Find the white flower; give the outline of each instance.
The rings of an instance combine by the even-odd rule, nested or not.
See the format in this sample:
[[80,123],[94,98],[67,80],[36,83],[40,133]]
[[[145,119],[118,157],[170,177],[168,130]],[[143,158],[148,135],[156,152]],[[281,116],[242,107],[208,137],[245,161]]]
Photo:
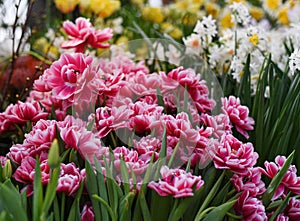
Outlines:
[[212,19],[212,17],[210,14],[207,18],[205,15],[202,19],[202,23],[205,28],[205,30],[206,34],[213,37],[216,36],[217,33],[216,20]]
[[231,9],[233,14],[232,15],[232,20],[234,23],[241,24],[244,26],[246,26],[250,23],[251,19],[251,17],[247,8],[243,3],[239,3],[235,2],[231,5],[230,4],[230,9]]
[[51,28],[50,27],[45,35],[50,41],[54,41],[54,40],[56,37],[54,30]]
[[243,72],[244,66],[242,62],[244,62],[241,59],[236,56],[234,56],[232,60],[230,68],[232,71],[233,78],[237,80],[237,82],[240,82],[241,78],[243,74]]
[[203,24],[200,20],[198,20],[196,25],[193,31],[199,35],[200,36],[205,36],[206,32]]
[[118,18],[112,20],[113,28],[112,26],[113,31],[117,34],[122,34],[123,30],[123,26],[122,25],[123,19],[122,17],[118,17]]
[[179,66],[180,62],[181,54],[179,50],[177,50],[177,49],[174,45],[170,44],[169,43],[168,48],[169,49],[166,53],[166,56],[169,60],[169,62],[177,66]]
[[149,64],[147,65],[152,65],[154,60],[154,59],[158,59],[160,61],[166,61],[165,58],[165,54],[163,45],[160,42],[156,41],[152,44],[152,48],[150,48],[150,53],[149,58],[147,63]]
[[189,54],[199,54],[203,52],[203,48],[204,46],[199,35],[195,34],[192,34],[186,38],[183,38],[183,41],[187,49],[186,53],[187,52]]
[[209,63],[211,68],[215,68],[219,63],[222,66],[225,61],[228,57],[228,52],[227,54],[228,49],[226,49],[222,44],[220,47],[217,45],[215,45],[209,48],[210,55],[209,53]]
[[198,20],[196,25],[194,29],[194,32],[197,33],[202,42],[206,44],[204,45],[208,45],[212,42],[212,38],[217,35],[217,33],[216,20],[212,19],[212,17],[211,15],[207,16],[209,17],[203,16],[202,22]]
[[300,49],[296,49],[291,55],[289,58],[289,66],[293,76],[293,74],[294,74],[297,69],[299,72],[300,68]]

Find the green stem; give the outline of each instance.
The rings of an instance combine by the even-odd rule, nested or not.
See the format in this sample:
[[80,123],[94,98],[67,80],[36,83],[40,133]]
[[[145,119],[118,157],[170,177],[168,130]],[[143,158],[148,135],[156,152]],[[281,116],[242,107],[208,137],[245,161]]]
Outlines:
[[65,209],[65,202],[66,198],[64,193],[62,193],[61,209],[61,221],[62,221],[66,220],[64,219],[65,213],[64,215]]
[[201,214],[194,219],[198,221],[199,219],[199,221],[204,218],[207,213],[217,207],[210,207],[201,212]]
[[46,64],[49,65],[53,64],[52,63],[52,62],[44,57],[33,51],[29,51],[25,53],[31,55],[34,57],[40,60]]
[[110,134],[110,137],[112,141],[114,148],[117,147],[117,143],[112,133],[113,132],[108,133]]
[[168,163],[168,167],[170,168],[174,160],[176,154],[179,148],[180,144],[180,140],[179,140],[174,149],[172,154]]
[[244,217],[237,215],[227,212],[226,215],[227,215],[232,218],[238,220],[240,220]]
[[116,221],[116,217],[113,211],[106,201],[102,198],[95,194],[93,196],[94,200],[95,199],[101,203],[106,209],[111,217],[112,221]]
[[222,182],[226,172],[226,171],[225,169],[211,190],[205,199],[196,216],[195,220],[200,220],[199,217],[200,217],[203,210],[207,207],[218,191],[219,188]]

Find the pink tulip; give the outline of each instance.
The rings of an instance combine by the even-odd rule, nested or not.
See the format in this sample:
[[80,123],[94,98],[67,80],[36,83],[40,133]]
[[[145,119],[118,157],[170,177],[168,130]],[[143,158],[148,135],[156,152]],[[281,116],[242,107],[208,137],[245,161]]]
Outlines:
[[47,120],[39,120],[36,124],[28,134],[25,134],[25,139],[22,144],[17,144],[13,145],[10,149],[10,151],[7,155],[8,157],[12,159],[15,163],[20,164],[23,159],[28,156],[35,157],[44,153],[48,152],[49,148],[50,148],[51,144],[56,136],[56,121],[52,120],[53,121]]
[[285,210],[287,215],[290,219],[290,221],[296,221],[300,220],[300,200],[293,197],[294,198],[291,198],[287,206],[286,210]]
[[235,210],[240,214],[243,216],[243,220],[246,221],[264,221],[268,220],[265,212],[265,208],[261,201],[259,199],[250,196],[248,191],[244,191],[240,196],[235,206]]
[[[283,178],[281,183],[280,184],[273,197],[273,201],[281,196],[285,196],[289,190],[295,194],[300,194],[300,177],[297,176],[297,170],[295,166],[291,165],[286,173]],[[266,169],[261,169],[263,174],[264,174],[270,178],[273,178],[282,167],[286,161],[286,157],[282,156],[277,156],[275,159],[275,163],[266,161],[264,165]]]
[[97,60],[98,68],[102,70],[106,74],[110,75],[113,73],[117,75],[122,74],[124,74],[126,79],[125,78],[126,83],[131,78],[138,72],[140,71],[146,74],[150,74],[148,69],[145,65],[145,61],[141,61],[138,63],[136,63],[132,60],[124,56],[118,55],[120,56],[113,57],[110,59],[105,59],[101,58]]
[[[18,181],[25,184],[33,184],[35,173],[36,160],[32,157],[28,156],[23,159],[20,166],[17,169],[14,174],[14,178]],[[41,172],[41,177],[43,185],[47,184],[49,182],[50,178],[50,167],[49,167],[46,159],[45,158],[43,162],[42,160],[40,164]]]
[[93,58],[80,53],[72,54],[74,55],[65,53],[61,55],[60,59],[54,62],[43,74],[48,75],[47,80],[43,83],[47,84],[52,91],[53,96],[57,99],[61,100],[68,105],[71,105],[75,100],[76,104],[82,100],[88,102],[93,101],[98,92],[98,88],[100,83],[100,78],[98,77],[94,67],[92,65]]
[[83,208],[83,209],[81,213],[81,220],[84,221],[94,221],[95,219],[94,210],[91,204],[92,203],[86,203]]
[[249,195],[250,196],[254,197],[262,195],[265,191],[266,190],[264,182],[261,179],[261,172],[259,168],[254,168],[250,170],[248,175],[244,176],[241,176],[237,174],[234,174],[230,180],[231,182],[234,186],[238,193],[239,192],[248,191]]
[[73,195],[79,189],[82,178],[79,170],[75,165],[74,163],[64,164],[62,163],[60,167],[60,176],[58,180],[57,191],[58,192],[62,192],[70,196],[71,195]]
[[151,158],[151,156],[146,156],[146,155],[141,158],[140,158],[138,153],[137,151],[132,149],[130,151],[128,148],[121,146],[123,147],[118,147],[113,150],[115,160],[114,163],[115,166],[118,171],[121,171],[121,160],[124,160],[124,162],[129,171],[133,170],[132,171],[136,174],[139,175],[145,172],[148,166],[148,164]]
[[6,131],[13,130],[16,128],[14,127],[12,122],[8,119],[7,119],[5,111],[4,113],[0,113],[0,134],[1,134]]
[[152,181],[148,185],[148,187],[156,191],[159,195],[164,196],[172,195],[175,198],[183,198],[191,196],[193,196],[193,189],[194,187],[196,191],[197,190],[204,185],[204,181],[202,180],[200,176],[195,176],[190,173],[191,172],[188,173],[181,169],[170,169],[166,166],[162,166],[160,171],[162,178],[157,182]]
[[215,100],[209,99],[209,91],[207,86],[206,85],[205,81],[201,80],[200,79],[200,75],[197,75],[193,69],[184,69],[183,67],[179,67],[179,68],[173,70],[169,72],[167,76],[171,79],[176,81],[181,85],[181,89],[186,89],[188,93],[191,98],[193,103],[198,110],[202,113],[205,113],[210,111],[214,108],[215,104]]
[[74,48],[76,52],[84,52],[87,46],[89,45],[94,48],[105,48],[109,47],[109,43],[102,43],[112,38],[113,34],[112,33],[112,29],[108,28],[106,28],[103,30],[95,30],[95,29],[90,22],[89,19],[83,18],[84,17],[80,17],[76,19],[75,24],[73,22],[69,21],[65,21],[63,24],[63,28],[69,36],[70,40],[65,42],[60,46],[65,49]]
[[141,154],[145,154],[149,152],[157,152],[159,153],[161,146],[161,140],[156,138],[157,137],[152,137],[149,135],[150,136],[142,137],[139,141],[135,140],[133,141],[135,150],[141,155]]
[[249,139],[249,136],[247,132],[249,130],[253,130],[254,121],[253,118],[249,117],[249,108],[240,104],[240,99],[233,96],[228,97],[230,98],[222,98],[222,109],[223,113],[229,116],[231,122],[236,128],[238,132],[242,134],[245,138]]
[[232,133],[231,130],[230,120],[228,116],[224,114],[220,114],[218,115],[212,116],[208,114],[203,114],[202,113],[200,122],[207,126],[212,128],[214,137],[219,139],[220,138],[225,134],[230,134]]
[[19,101],[14,105],[12,104],[7,107],[6,118],[10,121],[17,124],[23,124],[27,122],[28,121],[32,122],[36,122],[41,119],[45,119],[48,115],[48,113],[44,112],[41,107],[39,103],[35,101],[31,102],[26,102],[24,103],[20,101]]
[[231,134],[222,136],[219,147],[217,148],[214,157],[213,155],[213,160],[216,168],[221,169],[228,169],[237,174],[243,176],[248,174],[250,169],[256,164],[258,158],[258,154],[254,150],[254,146],[250,143],[246,143],[244,144],[233,136]]

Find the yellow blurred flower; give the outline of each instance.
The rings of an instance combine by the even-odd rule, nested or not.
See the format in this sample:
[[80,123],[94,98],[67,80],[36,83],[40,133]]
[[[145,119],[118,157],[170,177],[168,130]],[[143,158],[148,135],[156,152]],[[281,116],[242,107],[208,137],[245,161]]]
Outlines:
[[92,13],[92,10],[90,6],[91,2],[91,0],[80,0],[79,6],[80,12],[80,13],[84,14],[88,14],[88,15]]
[[130,0],[131,3],[135,5],[136,5],[141,8],[143,5],[145,1],[143,0]]
[[284,7],[278,11],[278,22],[281,24],[285,25],[289,25],[290,21],[289,22],[288,12],[289,8],[286,6]]
[[197,12],[203,4],[205,2],[202,0],[178,0],[174,5],[175,8],[178,9],[179,9],[183,12],[197,13]]
[[35,41],[33,45],[33,49],[37,50],[38,51],[43,54],[47,54],[51,56],[52,57],[57,58],[59,55],[59,49],[56,47],[50,44],[46,38],[45,37],[41,37]]
[[261,8],[257,7],[251,7],[249,11],[249,12],[253,18],[257,20],[258,21],[263,18],[264,14],[264,12]]
[[78,4],[79,4],[80,0],[54,0],[55,6],[56,4],[57,9],[63,13],[67,14],[68,13],[72,12]]
[[212,2],[208,2],[205,7],[206,10],[208,14],[212,16],[215,20],[217,18],[220,12],[220,6]]
[[93,13],[97,15],[102,18],[106,18],[110,16],[116,11],[120,8],[121,4],[119,0],[81,0],[80,3],[80,9],[81,13],[83,13],[88,14]]
[[176,39],[178,39],[182,37],[182,33],[183,34],[181,29],[175,26],[168,22],[164,22],[161,26],[162,30],[173,38]]
[[195,25],[198,19],[199,18],[195,15],[197,14],[187,14],[183,17],[182,21],[184,25]]
[[240,2],[244,2],[244,0],[229,0],[229,4],[233,4],[234,2],[239,3]]
[[143,19],[156,23],[161,23],[164,19],[164,15],[162,9],[163,8],[157,7],[145,6],[142,10],[142,15]]
[[124,44],[128,42],[129,41],[127,37],[126,36],[122,36],[118,38],[116,42],[116,45]]
[[230,12],[222,16],[221,21],[220,19],[220,24],[222,28],[230,28],[234,26],[234,24],[231,19],[232,18],[231,15],[232,15]]
[[281,0],[265,0],[265,5],[266,5],[268,9],[275,10],[281,5]]

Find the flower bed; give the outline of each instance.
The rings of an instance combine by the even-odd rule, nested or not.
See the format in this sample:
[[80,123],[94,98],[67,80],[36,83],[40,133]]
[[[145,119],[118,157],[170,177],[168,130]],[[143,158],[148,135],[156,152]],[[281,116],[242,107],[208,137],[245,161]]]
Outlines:
[[[0,179],[0,218],[5,220],[204,220],[300,220],[300,178],[296,172],[299,165],[299,114],[300,110],[299,47],[298,35],[300,18],[296,12],[299,7],[299,2],[266,2],[258,7],[260,2],[202,2],[177,1],[163,8],[156,8],[137,2],[129,4],[113,1],[99,2],[95,0],[88,4],[84,1],[54,1],[56,7],[71,18],[62,22],[56,32],[49,28],[44,36],[36,37],[32,34],[31,50],[24,56],[19,56],[21,46],[12,52],[12,58],[0,76],[1,94],[0,132],[1,156]],[[30,59],[24,69],[20,69],[22,59]],[[15,35],[18,16],[12,30]],[[28,10],[35,3],[28,1]],[[86,17],[74,17],[75,12]],[[22,85],[15,80],[21,78]]]

